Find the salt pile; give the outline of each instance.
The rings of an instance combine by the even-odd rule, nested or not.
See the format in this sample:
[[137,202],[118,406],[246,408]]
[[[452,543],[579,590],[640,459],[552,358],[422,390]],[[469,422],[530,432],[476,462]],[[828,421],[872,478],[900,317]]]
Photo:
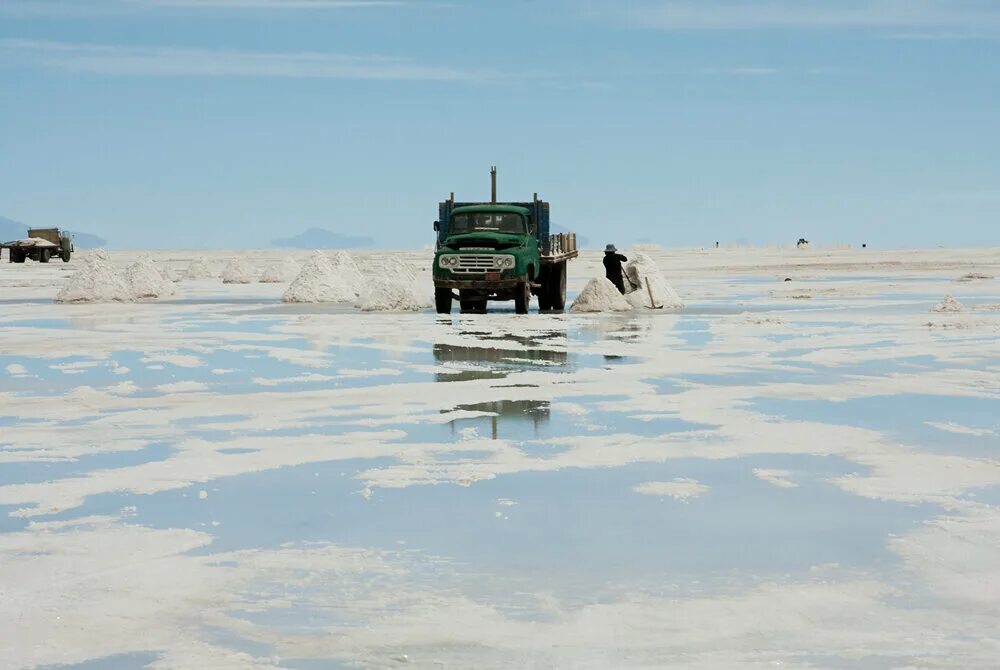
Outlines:
[[950,294],[945,296],[941,303],[935,306],[931,311],[936,312],[956,313],[965,311],[965,306]]
[[131,290],[133,297],[137,299],[159,298],[176,294],[176,289],[173,283],[164,277],[156,267],[149,255],[144,255],[127,267],[125,271],[125,278]]
[[387,276],[396,277],[408,282],[412,282],[416,281],[418,275],[416,269],[410,264],[393,255],[371,257],[365,264],[363,268],[364,273],[369,276]]
[[27,247],[56,247],[57,245],[45,239],[33,237],[23,239],[16,241],[19,245]]
[[628,283],[632,284],[633,290],[625,295],[625,299],[635,308],[652,308],[679,309],[683,308],[684,303],[649,256],[641,252],[633,255],[631,260],[625,265],[625,272]]
[[337,251],[330,259],[330,264],[337,275],[343,283],[353,291],[355,299],[359,296],[362,289],[366,283],[366,280],[355,261],[350,254],[345,251]]
[[266,268],[261,275],[258,281],[262,283],[283,283],[293,281],[298,275],[301,270],[301,266],[291,257],[286,257],[281,261],[273,263]]
[[971,272],[959,278],[958,281],[963,282],[969,282],[979,280],[989,280],[994,279],[995,276],[979,272]]
[[370,281],[363,287],[356,306],[364,311],[391,311],[400,312],[424,310],[432,306],[429,297],[416,290],[412,281],[408,281],[404,276],[396,276],[388,275],[376,277]]
[[222,272],[222,280],[224,284],[247,284],[253,282],[256,278],[256,274],[251,264],[239,257],[232,259]]
[[291,284],[283,296],[283,301],[298,303],[330,302],[335,303],[353,303],[357,300],[360,287],[365,282],[350,256],[343,252],[334,257],[335,263],[321,252],[315,252],[305,264],[299,274]]
[[60,303],[111,302],[125,302],[133,300],[133,292],[124,274],[113,265],[105,252],[98,251],[86,258],[80,270],[71,275],[53,300]]
[[630,311],[632,306],[619,291],[617,287],[605,277],[595,277],[588,282],[570,308],[572,312],[615,312]]
[[219,276],[218,272],[210,261],[206,257],[202,256],[197,258],[190,263],[184,274],[184,278],[197,280],[204,279],[213,279]]

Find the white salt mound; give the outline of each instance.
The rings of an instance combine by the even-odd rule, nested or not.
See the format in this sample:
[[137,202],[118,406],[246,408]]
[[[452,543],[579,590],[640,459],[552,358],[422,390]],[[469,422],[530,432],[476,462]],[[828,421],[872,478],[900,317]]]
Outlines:
[[257,278],[253,266],[243,258],[237,257],[231,260],[222,272],[222,280],[224,284],[248,284],[253,282]]
[[340,266],[336,267],[326,255],[317,251],[306,262],[283,296],[283,301],[297,303],[318,303],[322,302],[341,303],[354,303],[358,296],[357,287],[362,281],[356,266],[353,268],[357,278],[348,270],[344,271],[345,264],[341,258]]
[[133,300],[132,289],[124,274],[109,261],[106,252],[99,251],[92,254],[84,260],[80,269],[69,277],[53,300],[59,303],[127,302]]
[[281,261],[273,263],[263,270],[258,282],[265,283],[283,283],[293,281],[298,275],[301,270],[301,266],[291,257],[286,257]]
[[935,306],[931,311],[936,312],[956,313],[965,311],[965,306],[951,295],[946,295],[942,301],[942,302]]
[[633,308],[614,284],[605,277],[601,276],[590,280],[573,303],[570,312],[618,312],[629,311]]
[[683,302],[651,258],[642,252],[633,255],[631,259],[624,268],[627,279],[626,288],[636,287],[625,295],[626,300],[635,308],[663,309],[680,309],[684,307]]
[[409,282],[416,281],[418,274],[415,268],[410,264],[394,255],[388,255],[384,256],[374,256],[367,259],[361,270],[365,275],[370,277],[385,276],[400,277]]
[[206,257],[202,256],[195,259],[190,263],[184,274],[184,278],[197,280],[206,279],[213,279],[219,277],[219,272],[215,267]]
[[957,281],[964,282],[969,282],[979,280],[989,280],[994,279],[995,276],[979,272],[973,272],[962,276]]
[[414,283],[401,276],[386,275],[372,278],[362,290],[356,306],[364,311],[381,311],[404,312],[421,311],[432,306],[430,298],[415,288]]
[[164,277],[156,267],[149,256],[142,256],[125,269],[125,278],[135,299],[147,299],[171,296],[176,294],[176,289],[173,283]]
[[330,265],[342,284],[353,291],[354,297],[350,302],[359,297],[362,289],[367,281],[352,256],[345,251],[337,251],[330,258]]

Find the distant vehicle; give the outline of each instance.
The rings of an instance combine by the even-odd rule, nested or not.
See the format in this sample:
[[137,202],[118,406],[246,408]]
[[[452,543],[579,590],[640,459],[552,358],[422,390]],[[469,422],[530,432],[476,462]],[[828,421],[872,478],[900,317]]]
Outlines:
[[60,257],[64,262],[68,262],[75,250],[72,235],[67,231],[61,231],[57,228],[29,228],[26,239],[18,240],[0,244],[0,254],[4,248],[9,249],[9,263],[22,263],[28,258],[41,263],[48,263],[51,257]]
[[491,202],[456,202],[453,193],[447,201],[439,203],[439,219],[433,224],[437,235],[437,249],[433,263],[436,309],[439,314],[450,314],[456,289],[462,312],[484,312],[488,301],[514,300],[516,314],[527,314],[532,293],[537,296],[540,310],[564,310],[566,301],[566,276],[568,261],[578,256],[575,233],[549,234],[549,204],[538,199],[537,194],[528,202],[496,202],[496,168],[491,168]]

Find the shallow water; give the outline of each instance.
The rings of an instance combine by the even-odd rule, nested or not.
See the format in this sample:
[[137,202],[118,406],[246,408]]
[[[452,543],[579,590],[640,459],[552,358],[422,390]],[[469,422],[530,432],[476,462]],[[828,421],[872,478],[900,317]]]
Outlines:
[[[169,666],[270,663],[269,667],[509,667],[537,663],[559,667],[727,665],[711,662],[723,648],[732,668],[753,658],[829,667],[884,667],[928,654],[870,623],[856,631],[847,612],[880,610],[912,639],[934,620],[962,667],[976,667],[976,650],[963,643],[1000,621],[955,590],[965,569],[996,585],[995,524],[978,531],[982,546],[948,564],[951,548],[969,540],[924,534],[964,514],[998,520],[1000,383],[999,314],[976,313],[971,331],[928,331],[929,316],[923,295],[892,293],[795,301],[769,294],[779,283],[761,277],[707,283],[718,295],[693,297],[685,310],[618,315],[512,315],[361,314],[342,308],[281,305],[273,295],[196,296],[167,303],[54,310],[25,300],[19,319],[0,326],[0,367],[23,365],[0,389],[0,559],[23,579],[6,583],[22,640],[40,639],[52,610],[89,633],[86,640],[57,625],[58,656],[44,643],[0,643],[13,667],[141,668],[158,658]],[[701,642],[665,612],[693,621],[711,611],[735,630],[765,616],[745,600],[768,588],[770,632]],[[867,594],[829,609],[811,590],[832,583],[842,592]],[[878,282],[879,277],[846,275],[808,281],[809,287]],[[109,567],[74,576],[74,565],[90,559]],[[41,595],[29,578],[66,584]],[[123,621],[138,621],[151,635],[129,635]],[[85,612],[95,608],[111,616],[90,621]],[[931,571],[921,558],[944,557]],[[180,649],[199,654],[178,662]]]

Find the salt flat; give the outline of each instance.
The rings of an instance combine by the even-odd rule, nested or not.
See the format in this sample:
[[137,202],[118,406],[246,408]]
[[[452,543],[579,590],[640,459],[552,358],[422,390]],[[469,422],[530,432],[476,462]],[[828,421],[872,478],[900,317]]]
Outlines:
[[[63,305],[51,300],[78,263],[0,265],[0,371],[0,618],[3,667],[299,668],[368,667],[987,668],[1000,656],[1000,288],[1000,249],[649,249],[688,306],[678,312],[514,315],[507,305],[487,315],[364,313],[344,306],[281,303],[285,283],[223,284],[220,279],[178,280],[176,297],[153,302]],[[218,251],[209,257],[220,271],[236,255],[260,267],[299,253]],[[171,250],[148,253],[176,279],[201,252]],[[570,298],[599,270],[599,252],[571,264]],[[429,295],[429,251],[395,252],[418,268]],[[964,306],[960,312],[932,312],[948,293]],[[358,263],[376,262],[388,252],[362,252]],[[134,254],[117,250],[110,259],[124,265]]]

